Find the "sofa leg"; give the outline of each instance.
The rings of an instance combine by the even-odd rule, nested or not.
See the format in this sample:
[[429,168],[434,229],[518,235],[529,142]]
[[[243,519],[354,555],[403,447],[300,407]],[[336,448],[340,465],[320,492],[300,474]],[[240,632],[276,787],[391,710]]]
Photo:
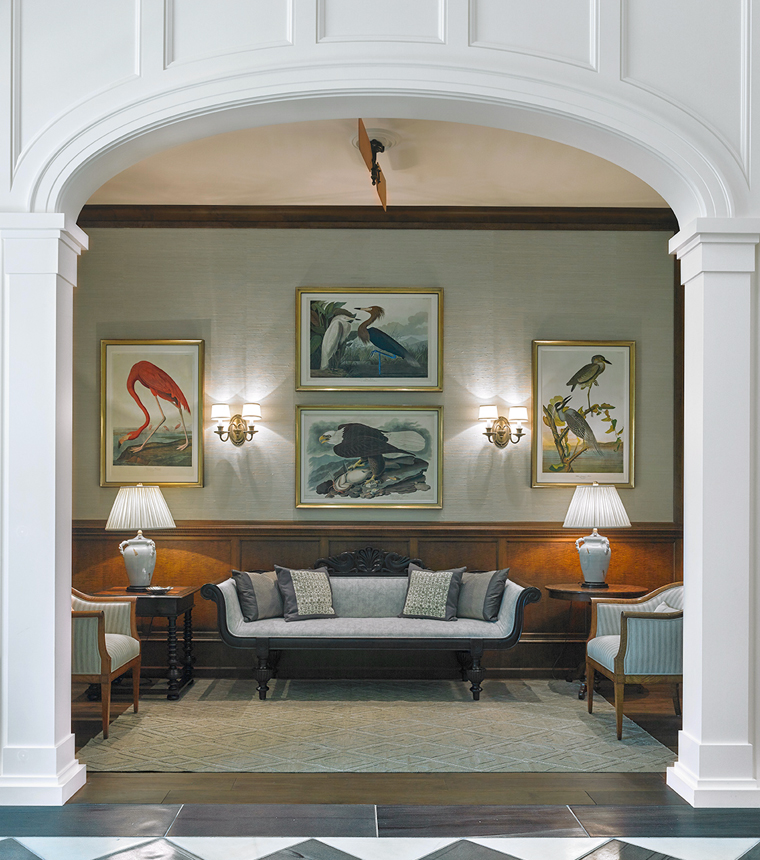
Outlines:
[[479,701],[480,695],[482,688],[480,683],[484,678],[486,670],[480,666],[480,657],[473,657],[471,667],[467,669],[467,677],[471,684],[470,690],[473,696],[473,701]]
[[254,675],[259,684],[257,688],[260,700],[266,700],[266,695],[269,690],[267,683],[273,676],[273,672],[266,657],[259,656],[258,659],[258,664],[254,671]]
[[456,651],[455,654],[460,667],[462,681],[467,681],[468,679],[467,671],[472,666],[472,659],[468,652],[464,651]]

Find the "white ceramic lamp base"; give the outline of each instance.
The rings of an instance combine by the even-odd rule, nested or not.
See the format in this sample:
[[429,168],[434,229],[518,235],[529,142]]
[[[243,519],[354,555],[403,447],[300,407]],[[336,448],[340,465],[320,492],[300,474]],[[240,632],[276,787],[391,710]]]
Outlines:
[[611,554],[608,538],[599,535],[595,527],[591,535],[576,540],[576,546],[578,550],[580,563],[584,578],[583,588],[607,588],[608,586],[605,581],[609,565]]
[[126,591],[146,592],[151,582],[156,560],[156,554],[155,543],[151,540],[144,537],[139,530],[135,538],[121,543],[119,548],[124,560],[130,584]]

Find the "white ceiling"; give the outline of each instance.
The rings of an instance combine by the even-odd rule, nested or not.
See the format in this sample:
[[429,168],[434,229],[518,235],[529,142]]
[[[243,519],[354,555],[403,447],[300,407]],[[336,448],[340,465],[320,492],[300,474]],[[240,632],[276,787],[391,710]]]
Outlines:
[[[650,186],[616,165],[578,149],[526,134],[463,124],[423,120],[363,118],[368,129],[387,129],[399,142],[378,157],[387,180],[389,206],[545,206],[666,207],[666,203]],[[243,130],[194,141],[146,158],[109,180],[87,201],[92,204],[219,205],[379,205],[362,158],[352,142],[358,133],[356,119],[307,122]]]

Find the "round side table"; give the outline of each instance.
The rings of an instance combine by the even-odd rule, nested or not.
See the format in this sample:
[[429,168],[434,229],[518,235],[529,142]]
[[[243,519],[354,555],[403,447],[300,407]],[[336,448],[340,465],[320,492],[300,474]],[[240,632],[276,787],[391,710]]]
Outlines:
[[[643,586],[624,584],[612,584],[605,588],[587,588],[580,582],[553,584],[545,586],[550,598],[570,601],[570,612],[568,618],[568,630],[572,617],[573,606],[578,603],[585,604],[585,634],[587,639],[589,631],[590,616],[587,610],[592,598],[619,599],[631,599],[639,597],[647,593],[649,589]],[[578,699],[584,699],[586,694],[585,661],[579,668],[580,687],[578,695]]]

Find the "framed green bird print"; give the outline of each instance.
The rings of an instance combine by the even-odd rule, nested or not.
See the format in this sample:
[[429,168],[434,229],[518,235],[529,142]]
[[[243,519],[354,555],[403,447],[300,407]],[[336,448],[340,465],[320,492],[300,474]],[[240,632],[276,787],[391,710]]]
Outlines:
[[532,487],[568,486],[596,482],[629,489],[634,486],[634,437],[635,341],[533,341],[533,396]]

